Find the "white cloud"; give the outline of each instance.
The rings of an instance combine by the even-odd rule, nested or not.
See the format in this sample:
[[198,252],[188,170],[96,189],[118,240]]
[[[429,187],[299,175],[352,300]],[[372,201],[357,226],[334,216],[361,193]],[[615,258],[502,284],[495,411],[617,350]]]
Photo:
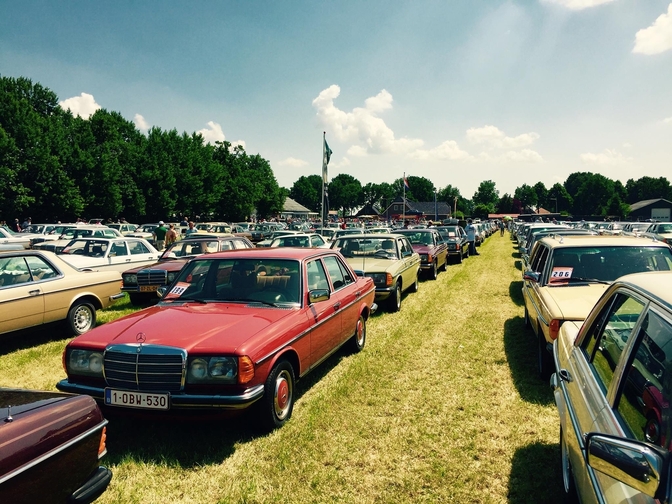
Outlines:
[[672,117],[670,117],[663,119],[662,123],[663,122],[665,124],[672,124]]
[[540,136],[536,133],[532,132],[519,135],[515,137],[507,137],[503,131],[496,127],[491,125],[487,125],[480,128],[469,128],[466,133],[466,137],[469,142],[476,145],[484,145],[491,149],[495,148],[502,149],[516,149],[528,146],[535,142]]
[[351,162],[349,158],[345,157],[344,157],[338,162],[334,162],[332,161],[329,165],[329,169],[340,169],[345,168],[351,165]]
[[378,154],[404,154],[412,151],[422,146],[424,142],[419,139],[410,139],[406,138],[396,139],[394,133],[377,114],[386,110],[392,109],[393,96],[384,89],[375,96],[365,99],[365,107],[356,107],[350,112],[342,111],[334,105],[334,101],[340,94],[340,86],[333,85],[319,93],[312,103],[317,112],[318,119],[325,128],[334,134],[339,141],[355,143],[347,152],[351,155]]
[[87,120],[91,115],[101,108],[101,106],[95,102],[93,95],[83,92],[80,96],[72,97],[58,103],[62,109],[67,110],[69,109],[74,116],[79,116]]
[[[206,144],[208,143],[213,144],[216,142],[223,142],[226,138],[223,132],[222,128],[220,124],[210,120],[207,124],[208,128],[202,129],[196,132],[203,137]],[[246,146],[245,142],[241,140],[236,141],[230,141],[231,145],[230,150],[239,145],[245,148]]]
[[409,154],[409,157],[421,160],[449,160],[472,161],[475,159],[469,153],[461,149],[456,141],[448,140],[433,149],[427,150],[423,149],[419,149]]
[[626,142],[622,144],[622,147],[628,149],[632,148],[633,147],[631,143],[627,142]]
[[308,166],[308,162],[303,160],[291,157],[290,157],[277,163],[281,166],[298,167]]
[[580,159],[586,164],[603,165],[619,165],[626,164],[634,159],[631,157],[627,157],[613,149],[605,149],[603,152],[595,154],[596,153],[585,153],[580,155]]
[[545,161],[540,154],[535,151],[528,149],[523,149],[520,151],[510,151],[504,154],[503,158],[509,161],[519,162],[534,163],[540,163]]
[[648,55],[658,54],[666,51],[672,49],[672,3],[669,4],[667,13],[661,14],[652,25],[647,28],[639,30],[636,34],[635,43],[632,52]]
[[540,0],[544,3],[549,3],[559,5],[563,7],[567,8],[571,10],[582,10],[588,8],[595,7],[606,3],[610,3],[615,0]]
[[145,119],[142,115],[136,113],[134,117],[134,123],[137,128],[141,131],[148,131],[149,127],[149,125]]

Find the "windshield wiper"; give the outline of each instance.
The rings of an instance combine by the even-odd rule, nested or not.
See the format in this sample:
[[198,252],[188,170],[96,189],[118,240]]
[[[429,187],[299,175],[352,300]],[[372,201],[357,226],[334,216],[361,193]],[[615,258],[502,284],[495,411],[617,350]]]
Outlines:
[[567,278],[559,278],[550,280],[548,284],[554,285],[552,284],[559,285],[567,283],[576,283],[580,282],[587,283],[593,283],[610,284],[613,282],[598,279],[594,278],[578,277],[569,277]]
[[194,303],[205,304],[209,303],[206,300],[197,298],[177,298],[175,299],[170,299],[167,301],[172,301],[188,303],[192,302]]

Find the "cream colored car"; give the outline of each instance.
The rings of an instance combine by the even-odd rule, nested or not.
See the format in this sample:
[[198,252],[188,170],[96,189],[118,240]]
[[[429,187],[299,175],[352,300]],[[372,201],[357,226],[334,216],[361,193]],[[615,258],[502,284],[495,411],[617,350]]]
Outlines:
[[51,252],[28,250],[27,251],[5,252],[0,253],[0,334],[6,333],[55,321],[66,320],[74,335],[81,335],[96,325],[96,309],[106,308],[124,294],[120,292],[121,282],[120,272],[114,271],[78,271]]
[[546,380],[554,370],[551,355],[553,342],[557,339],[560,328],[565,321],[583,321],[596,301],[616,278],[628,274],[649,271],[672,271],[672,249],[665,244],[648,239],[619,236],[554,236],[544,238],[536,243],[530,257],[529,268],[523,274],[523,294],[525,306],[525,324],[533,330],[538,342],[537,348],[539,373]]

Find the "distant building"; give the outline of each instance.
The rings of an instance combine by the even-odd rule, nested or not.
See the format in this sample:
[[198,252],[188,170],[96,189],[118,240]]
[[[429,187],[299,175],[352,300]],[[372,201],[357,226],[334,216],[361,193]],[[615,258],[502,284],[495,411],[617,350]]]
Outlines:
[[299,218],[300,219],[309,219],[307,218],[318,216],[318,212],[314,212],[300,204],[291,198],[287,197],[283,206],[283,209],[281,213],[281,218],[286,219],[290,218],[293,219]]
[[449,218],[452,214],[450,206],[444,202],[419,202],[411,201],[400,196],[397,196],[381,215],[386,219],[399,219],[405,216],[406,218],[419,220],[423,219],[430,220],[441,220]]
[[667,222],[671,221],[672,207],[672,202],[662,198],[645,200],[630,205],[630,212],[627,218],[634,221],[643,221],[650,220],[662,222]]

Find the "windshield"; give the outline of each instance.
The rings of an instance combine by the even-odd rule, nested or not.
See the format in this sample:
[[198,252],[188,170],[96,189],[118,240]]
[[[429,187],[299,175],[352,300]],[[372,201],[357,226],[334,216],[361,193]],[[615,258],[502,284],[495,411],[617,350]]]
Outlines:
[[89,239],[79,240],[77,239],[70,242],[62,251],[63,254],[67,254],[82,255],[90,257],[104,257],[109,245],[109,241],[97,240],[87,240]]
[[602,247],[563,248],[555,250],[552,257],[549,272],[549,283],[565,282],[569,279],[591,279],[610,282],[623,275],[649,271],[672,271],[672,249],[665,247],[625,246],[606,246]]
[[291,260],[243,259],[205,259],[193,260],[186,265],[163,299],[170,302],[181,301],[215,302],[219,301],[242,302],[257,302],[266,304],[289,303],[298,303],[300,290],[300,262]]
[[397,258],[397,253],[395,240],[390,238],[378,238],[374,237],[370,238],[342,238],[335,241],[333,247],[339,249],[342,255],[347,258],[358,257],[379,257],[385,259]]
[[[192,241],[188,240],[183,240],[174,243],[162,254],[161,259],[177,258],[195,256],[208,253],[219,252],[219,242],[216,240],[196,240]],[[222,250],[229,250],[232,248],[229,242],[223,242]]]

